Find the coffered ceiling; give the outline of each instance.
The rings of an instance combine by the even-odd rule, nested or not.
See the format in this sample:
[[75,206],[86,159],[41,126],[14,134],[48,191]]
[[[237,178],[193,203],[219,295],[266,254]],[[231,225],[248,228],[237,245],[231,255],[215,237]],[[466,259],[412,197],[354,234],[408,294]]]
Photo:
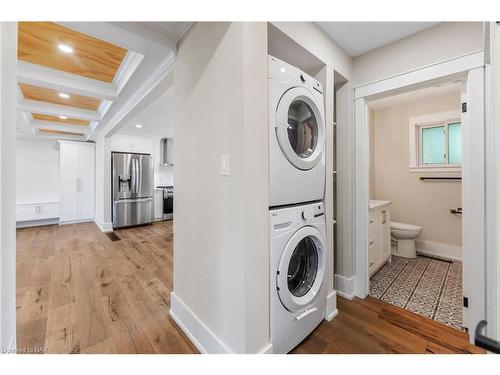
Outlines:
[[[82,140],[93,140],[119,124],[170,71],[175,57],[177,40],[182,36],[167,32],[169,23],[118,23],[96,22],[19,22],[18,27],[18,110],[20,114],[17,126],[19,136],[31,138],[48,138]],[[187,30],[189,23],[172,23],[170,28],[176,31]]]
[[[52,22],[19,22],[18,27],[18,59],[27,62],[110,83],[114,78],[127,53],[126,49],[57,24]],[[58,48],[58,46],[66,46],[74,51],[67,54]]]

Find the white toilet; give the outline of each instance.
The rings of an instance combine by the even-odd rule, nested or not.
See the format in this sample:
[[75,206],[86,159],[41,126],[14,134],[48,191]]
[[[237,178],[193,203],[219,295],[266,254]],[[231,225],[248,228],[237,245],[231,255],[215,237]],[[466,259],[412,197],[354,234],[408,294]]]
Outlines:
[[395,255],[408,258],[416,258],[416,248],[415,241],[418,236],[422,233],[423,229],[422,227],[410,224],[395,222],[391,222],[391,235],[397,242],[396,252]]

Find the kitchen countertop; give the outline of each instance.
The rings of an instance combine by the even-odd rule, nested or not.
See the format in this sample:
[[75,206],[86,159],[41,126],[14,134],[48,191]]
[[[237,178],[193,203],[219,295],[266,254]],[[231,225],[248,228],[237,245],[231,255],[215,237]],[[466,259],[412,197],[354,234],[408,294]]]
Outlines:
[[393,203],[391,201],[375,200],[370,200],[369,203],[369,207],[370,211],[372,211],[380,209],[388,206]]

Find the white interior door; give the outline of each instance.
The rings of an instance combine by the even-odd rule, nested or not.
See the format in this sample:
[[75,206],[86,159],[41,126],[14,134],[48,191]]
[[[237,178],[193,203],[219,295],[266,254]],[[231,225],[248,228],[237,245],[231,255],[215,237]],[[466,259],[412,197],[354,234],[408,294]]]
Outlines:
[[94,184],[95,166],[95,153],[93,145],[87,145],[83,144],[77,146],[78,162],[78,174],[77,178],[78,200],[78,220],[88,220],[94,218],[94,196],[95,188]]
[[78,155],[77,148],[72,144],[60,143],[60,170],[61,188],[60,195],[61,193],[60,220],[61,222],[65,222],[78,220],[78,199],[77,184],[78,172],[77,168],[78,164]]

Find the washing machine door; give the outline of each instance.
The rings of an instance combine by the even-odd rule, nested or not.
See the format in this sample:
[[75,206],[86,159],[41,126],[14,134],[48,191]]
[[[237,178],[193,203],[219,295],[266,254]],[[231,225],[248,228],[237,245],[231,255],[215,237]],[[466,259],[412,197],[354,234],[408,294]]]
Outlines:
[[284,93],[279,102],[277,108],[275,125],[278,142],[283,153],[290,163],[300,170],[308,170],[314,168],[319,162],[324,151],[325,137],[325,129],[323,115],[310,92],[305,87],[296,87],[290,89]]
[[305,308],[315,299],[322,285],[324,274],[324,270],[326,246],[321,234],[315,227],[307,226],[298,230],[289,240],[281,256],[276,276],[276,286],[279,297],[284,307],[291,312],[299,312]]

